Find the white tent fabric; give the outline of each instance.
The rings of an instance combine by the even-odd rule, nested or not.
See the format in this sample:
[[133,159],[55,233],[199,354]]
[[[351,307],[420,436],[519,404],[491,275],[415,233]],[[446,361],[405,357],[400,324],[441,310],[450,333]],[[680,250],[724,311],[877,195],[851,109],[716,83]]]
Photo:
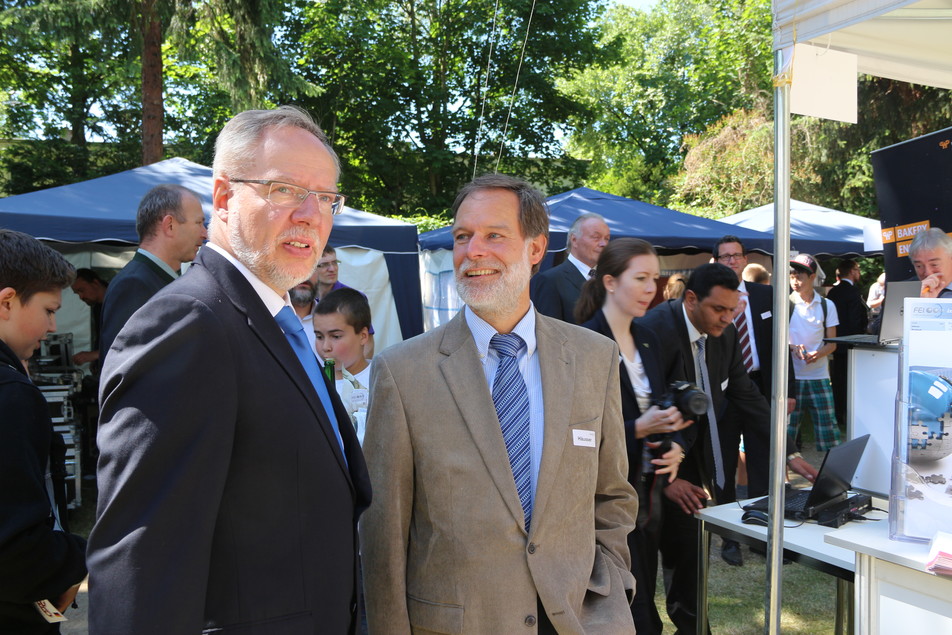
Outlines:
[[952,89],[952,0],[774,0],[774,50],[787,49],[797,43],[806,43],[858,55],[858,72],[909,82]]
[[[858,72],[910,82],[952,89],[952,0],[773,0],[775,75],[780,76],[788,70],[794,43],[806,43],[857,55]],[[785,418],[781,401],[775,394],[772,400],[775,433],[771,451],[771,516],[768,531],[769,552],[766,583],[769,590],[765,605],[765,628],[771,634],[780,632],[781,552],[783,536],[782,492]],[[786,247],[790,232],[790,104],[790,84],[786,81],[776,81],[775,86],[775,254],[783,259],[788,255]],[[788,345],[787,332],[782,326],[788,316],[788,307],[778,299],[774,305],[775,323],[774,343],[782,350]],[[786,379],[786,367],[779,355],[775,361],[774,381],[781,386]],[[707,617],[707,606],[701,606],[697,617],[702,623]]]
[[[359,247],[339,247],[335,250],[340,263],[340,282],[360,290],[368,297],[375,333],[375,352],[379,352],[391,345],[403,341],[387,264],[383,252]],[[135,254],[135,247],[124,247],[85,243],[71,246],[54,244],[75,267],[120,270]],[[56,316],[58,333],[73,333],[73,352],[91,350],[90,317],[89,309],[71,290],[65,289],[62,295],[62,305]]]

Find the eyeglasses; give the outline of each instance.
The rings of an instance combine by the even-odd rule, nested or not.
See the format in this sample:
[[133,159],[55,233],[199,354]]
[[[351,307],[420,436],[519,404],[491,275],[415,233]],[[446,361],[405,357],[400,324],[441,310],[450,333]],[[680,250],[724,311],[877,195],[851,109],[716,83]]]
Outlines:
[[295,209],[303,205],[309,195],[314,195],[318,205],[318,209],[323,213],[328,213],[332,215],[339,215],[343,210],[346,196],[339,193],[326,191],[314,191],[295,185],[278,181],[254,179],[241,179],[233,178],[229,180],[238,183],[268,185],[268,193],[264,198],[274,206],[289,209]]
[[341,260],[333,260],[331,261],[318,263],[316,267],[319,269],[325,269],[331,266],[337,267],[341,264]]
[[723,254],[718,256],[717,259],[720,262],[728,262],[734,260],[741,260],[746,257],[744,253],[736,253],[732,254]]

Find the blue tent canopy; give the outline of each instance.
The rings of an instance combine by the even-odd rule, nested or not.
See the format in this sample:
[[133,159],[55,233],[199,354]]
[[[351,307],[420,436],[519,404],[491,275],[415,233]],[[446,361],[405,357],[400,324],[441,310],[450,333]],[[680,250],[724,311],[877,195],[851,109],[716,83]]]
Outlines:
[[[595,212],[604,217],[613,237],[636,237],[648,241],[661,253],[689,253],[710,252],[719,238],[727,234],[734,234],[741,238],[748,250],[769,254],[773,251],[772,236],[757,231],[725,225],[717,221],[684,213],[635,200],[582,187],[549,197],[550,223],[549,251],[561,251],[566,247],[568,231],[576,218],[583,213]],[[423,249],[452,249],[452,240],[449,227],[420,234],[420,244]]]
[[[108,242],[138,244],[135,222],[139,201],[150,188],[163,183],[180,184],[198,193],[207,217],[212,212],[212,169],[181,158],[174,158],[127,171],[82,182],[0,199],[0,227],[21,231],[42,240],[73,243]],[[423,332],[416,226],[346,207],[344,214],[335,217],[329,243],[336,247],[356,246],[383,252],[386,260],[403,337],[410,337]]]
[[[791,199],[790,204],[790,234],[792,247],[811,254],[843,257],[862,255],[866,256],[882,254],[881,241],[877,248],[867,249],[864,243],[864,231],[881,237],[881,225],[877,220]],[[774,204],[770,203],[720,219],[724,223],[772,234],[774,230]]]

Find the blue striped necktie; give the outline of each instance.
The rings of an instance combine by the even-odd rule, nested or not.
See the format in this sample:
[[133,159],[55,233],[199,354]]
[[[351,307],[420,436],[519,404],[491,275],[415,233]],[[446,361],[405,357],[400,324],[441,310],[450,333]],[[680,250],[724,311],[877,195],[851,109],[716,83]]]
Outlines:
[[493,382],[492,397],[499,420],[517,490],[524,513],[525,527],[528,532],[530,524],[532,508],[530,469],[530,421],[528,391],[524,379],[519,371],[517,357],[520,350],[525,347],[525,343],[517,334],[494,334],[489,346],[498,352],[500,359]]
[[330,422],[346,463],[346,455],[331,398],[314,351],[312,351],[305,334],[303,324],[290,306],[284,306],[275,317],[296,355],[301,362],[318,395],[325,412]]

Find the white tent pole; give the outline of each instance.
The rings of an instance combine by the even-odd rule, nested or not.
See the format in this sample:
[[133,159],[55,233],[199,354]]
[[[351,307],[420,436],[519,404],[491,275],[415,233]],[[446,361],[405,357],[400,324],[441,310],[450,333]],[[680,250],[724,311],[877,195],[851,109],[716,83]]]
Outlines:
[[774,200],[774,317],[773,350],[777,352],[774,356],[773,380],[771,404],[773,431],[771,446],[770,501],[768,533],[767,592],[765,603],[765,633],[780,634],[782,587],[782,565],[784,486],[786,471],[787,387],[788,373],[788,335],[789,313],[788,286],[790,218],[790,112],[789,100],[791,64],[785,65],[783,50],[777,50],[775,56],[774,97],[775,101]]

